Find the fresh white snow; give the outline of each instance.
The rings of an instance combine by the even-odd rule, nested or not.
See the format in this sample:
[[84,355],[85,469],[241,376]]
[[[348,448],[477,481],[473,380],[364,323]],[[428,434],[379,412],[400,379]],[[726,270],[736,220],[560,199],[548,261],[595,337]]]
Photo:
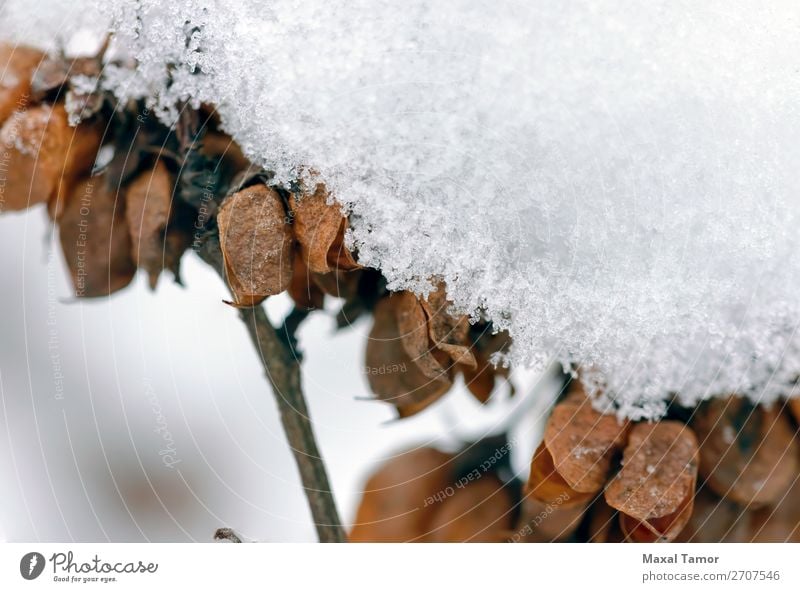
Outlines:
[[425,291],[430,277],[444,277],[458,309],[484,314],[514,335],[513,363],[534,365],[552,357],[592,370],[586,378],[606,384],[599,402],[631,418],[657,417],[674,394],[685,404],[736,391],[767,403],[790,393],[800,366],[800,297],[800,237],[797,233],[800,193],[800,6],[795,1],[675,0],[635,4],[619,0],[574,1],[284,0],[249,2],[226,0],[7,2],[0,5],[0,35],[13,40],[72,47],[111,26],[116,33],[114,53],[137,58],[137,69],[108,68],[108,83],[121,98],[145,94],[168,122],[179,99],[217,104],[225,127],[252,157],[277,172],[283,182],[312,167],[328,184],[353,218],[352,238],[362,263],[380,268],[394,287]]

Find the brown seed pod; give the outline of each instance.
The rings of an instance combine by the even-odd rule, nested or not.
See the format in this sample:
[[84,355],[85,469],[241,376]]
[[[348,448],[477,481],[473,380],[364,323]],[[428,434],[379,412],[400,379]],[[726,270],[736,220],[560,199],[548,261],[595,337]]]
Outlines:
[[449,390],[452,385],[451,375],[445,370],[432,377],[426,376],[415,361],[408,353],[403,334],[400,329],[398,310],[404,308],[398,303],[406,298],[401,295],[394,294],[383,298],[376,304],[373,315],[374,324],[369,336],[366,351],[365,371],[371,389],[379,399],[392,403],[397,409],[400,417],[407,417],[420,411],[434,402]]
[[437,360],[436,349],[430,342],[427,320],[422,306],[414,294],[406,291],[396,292],[392,297],[392,303],[394,307],[402,345],[410,359],[427,378],[435,379],[442,375],[449,366],[446,356],[438,356],[442,361]]
[[76,297],[93,297],[106,296],[128,285],[134,276],[136,268],[132,258],[130,237],[124,212],[124,200],[118,198],[117,193],[107,183],[105,175],[81,180],[74,187],[58,222],[61,247],[72,278]]
[[292,278],[287,291],[297,307],[304,310],[309,310],[322,309],[324,306],[324,300],[325,294],[315,281],[312,275],[308,270],[305,264],[303,257],[296,255],[293,259],[293,269]]
[[474,370],[477,366],[475,358],[471,350],[471,345],[468,339],[469,324],[467,316],[453,316],[448,311],[449,306],[444,283],[439,283],[436,290],[432,292],[424,299],[420,303],[426,317],[429,337],[435,347],[447,354],[453,362]]
[[628,539],[637,542],[673,541],[679,534],[691,518],[697,474],[698,458],[699,454],[695,435],[687,426],[675,421],[662,421],[654,424],[639,423],[630,430],[621,470],[610,482],[605,491],[606,502],[612,507],[620,511],[622,529]]
[[715,494],[706,486],[702,486],[697,491],[694,498],[692,515],[688,524],[676,539],[676,542],[749,542],[750,524],[752,517],[752,512],[729,500],[720,497]]
[[221,207],[217,219],[219,228],[220,244],[224,259],[227,280],[235,300],[235,305],[247,307],[259,304],[268,296],[278,294],[287,288],[291,280],[293,259],[293,244],[290,226],[287,221],[282,200],[276,191],[264,185],[254,185],[226,198]]
[[800,495],[800,475],[796,474],[790,488],[775,504],[761,508],[753,512],[747,539],[745,542],[792,542],[796,543],[800,542]]
[[327,273],[333,270],[351,270],[359,267],[344,245],[344,237],[347,227],[347,219],[342,213],[338,205],[334,203],[328,203],[329,194],[324,184],[318,183],[313,193],[305,192],[301,195],[291,195],[290,205],[293,216],[293,230],[300,247],[301,255],[304,259],[309,270],[315,273]]
[[486,327],[482,331],[479,327],[474,330],[474,335],[468,337],[471,351],[475,361],[475,367],[460,364],[459,368],[463,373],[465,384],[475,398],[482,403],[487,403],[495,387],[498,377],[508,378],[509,369],[500,365],[495,365],[491,360],[494,353],[506,353],[510,347],[511,339],[507,332],[503,331],[493,334]]
[[166,262],[166,230],[171,216],[173,180],[162,161],[158,161],[152,169],[142,173],[129,184],[126,194],[126,216],[131,236],[134,260],[138,267],[146,271],[151,289],[155,289],[158,278]]
[[791,414],[794,418],[796,423],[800,425],[800,397],[795,397],[787,401],[787,406]]
[[605,484],[610,470],[612,457],[624,446],[629,428],[628,422],[618,420],[614,415],[603,414],[593,409],[588,398],[582,398],[563,402],[555,406],[545,428],[544,442],[552,458],[555,469],[573,490],[580,493],[597,493]]
[[726,399],[713,399],[696,411],[692,425],[700,441],[700,473],[710,488],[719,495],[741,504],[763,505],[775,502],[786,492],[798,472],[798,460],[800,452],[791,423],[786,415],[780,413],[780,409],[754,405],[741,397],[731,397]]
[[547,503],[530,496],[526,497],[523,501],[520,519],[514,532],[510,538],[511,542],[557,542],[569,540],[580,524],[589,502],[585,500],[581,503],[576,504],[564,494]]
[[591,543],[624,542],[624,536],[619,526],[619,521],[618,512],[609,506],[602,497],[598,497],[593,503],[588,512],[589,516],[588,531],[586,541]]
[[42,52],[35,49],[23,46],[0,43],[0,125],[14,112],[24,110],[29,102],[31,91],[31,77],[38,66],[45,56]]
[[437,509],[430,525],[430,533],[426,540],[430,542],[503,542],[508,540],[512,528],[513,500],[512,496],[495,475],[489,474],[477,480],[452,489],[453,493],[445,498]]
[[52,218],[57,219],[64,205],[64,198],[71,193],[72,186],[77,179],[89,173],[100,145],[101,133],[97,125],[88,124],[73,128],[69,127],[66,111],[61,105],[41,105],[22,112],[16,112],[5,122],[0,130],[0,145],[8,155],[8,165],[3,208],[9,210],[20,210],[46,201]]
[[367,481],[362,499],[359,505],[354,525],[349,536],[350,542],[400,542],[421,540],[430,532],[430,523],[440,504],[433,497],[440,497],[453,486],[451,467],[452,455],[430,448],[424,447],[408,451],[386,462]]

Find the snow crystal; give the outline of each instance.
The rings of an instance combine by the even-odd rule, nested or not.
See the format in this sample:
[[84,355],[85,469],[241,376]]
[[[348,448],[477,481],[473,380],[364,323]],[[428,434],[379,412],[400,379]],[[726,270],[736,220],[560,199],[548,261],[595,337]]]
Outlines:
[[311,167],[323,177],[353,218],[351,240],[364,264],[380,268],[394,289],[429,290],[429,277],[444,277],[458,309],[484,315],[514,336],[513,363],[538,364],[550,358],[587,369],[586,381],[601,390],[599,404],[631,418],[658,417],[672,398],[684,404],[735,391],[766,403],[788,393],[800,368],[798,188],[800,181],[800,7],[792,0],[765,3],[753,0],[655,1],[634,6],[621,0],[580,0],[569,3],[523,0],[429,2],[425,0],[276,0],[265,2],[222,0],[71,2],[32,3],[12,0],[0,7],[0,33],[38,42],[99,25],[86,15],[107,15],[116,34],[113,51],[137,58],[136,69],[108,68],[107,82],[120,97],[146,95],[162,118],[174,118],[176,101],[212,102],[219,107],[225,127],[252,157],[277,172],[279,181],[295,178],[299,167]]

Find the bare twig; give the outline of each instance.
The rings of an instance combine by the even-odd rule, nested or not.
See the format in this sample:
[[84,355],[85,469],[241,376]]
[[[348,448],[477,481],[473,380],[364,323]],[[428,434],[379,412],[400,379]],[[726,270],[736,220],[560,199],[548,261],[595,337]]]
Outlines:
[[[292,347],[293,337],[281,339],[261,306],[239,309],[240,316],[247,327],[252,341],[258,352],[279,408],[282,424],[297,464],[320,542],[344,542],[346,539],[334,500],[324,462],[319,452],[301,384],[301,367]],[[204,242],[198,253],[203,260],[214,268],[224,279],[224,267],[218,237],[212,234]]]

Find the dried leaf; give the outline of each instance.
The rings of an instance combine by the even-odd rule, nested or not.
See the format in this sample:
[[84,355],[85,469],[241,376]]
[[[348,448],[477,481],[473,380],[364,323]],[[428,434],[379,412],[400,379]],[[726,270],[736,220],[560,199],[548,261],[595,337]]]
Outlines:
[[758,505],[774,503],[787,491],[798,472],[798,460],[800,452],[790,420],[776,408],[772,409],[750,403],[743,398],[733,397],[725,399],[713,399],[696,411],[692,425],[700,440],[700,473],[710,488],[719,495],[745,505],[751,504]]
[[688,427],[676,421],[663,421],[653,424],[637,424],[630,430],[621,470],[609,484],[605,492],[606,502],[621,513],[621,526],[627,538],[637,542],[672,541],[679,535],[691,517],[697,473],[698,458],[699,454],[695,435]]
[[15,111],[22,111],[27,107],[31,93],[30,83],[33,73],[44,57],[44,53],[29,47],[0,43],[0,125]]
[[379,399],[392,403],[397,409],[400,417],[407,417],[420,411],[434,402],[450,389],[452,382],[448,373],[444,372],[432,378],[425,376],[407,353],[398,324],[396,297],[391,296],[381,299],[376,305],[374,311],[374,324],[369,336],[366,351],[365,372],[371,389]]
[[434,345],[439,349],[447,353],[453,362],[474,370],[477,366],[475,358],[471,351],[471,345],[468,339],[469,324],[467,316],[454,316],[447,312],[450,304],[447,299],[445,285],[441,282],[437,288],[420,302],[427,318],[429,336]]
[[70,129],[63,106],[40,105],[12,115],[0,129],[0,144],[8,155],[4,210],[21,210],[38,203],[47,202],[52,217],[57,219],[64,204],[64,198],[70,194],[73,184],[79,177],[89,173],[100,145],[100,130],[93,124]]
[[593,408],[588,398],[566,401],[556,405],[546,425],[544,437],[545,444],[552,457],[555,469],[573,490],[583,493],[596,493],[605,485],[610,470],[612,457],[624,446],[629,428],[628,422],[620,421],[613,415],[602,414]]
[[300,246],[300,251],[310,271],[317,273],[327,273],[333,270],[350,270],[358,267],[350,254],[346,252],[343,241],[346,228],[346,219],[336,203],[327,204],[329,194],[324,184],[316,184],[313,195],[306,192],[299,196],[291,195],[290,204],[294,219],[293,226],[295,236]]
[[453,486],[451,467],[452,455],[430,448],[416,448],[389,460],[374,473],[366,483],[353,528],[348,539],[352,542],[400,542],[420,540],[430,532],[430,523],[438,509],[439,502],[433,500],[433,496],[440,497],[440,493]]
[[124,202],[108,184],[104,175],[79,181],[74,187],[58,222],[61,247],[72,278],[76,297],[93,297],[106,296],[128,285],[134,276],[136,268],[132,258],[130,237],[124,211]]
[[128,185],[126,196],[126,215],[133,245],[133,257],[138,267],[145,270],[148,275],[151,289],[155,289],[159,275],[165,266],[166,259],[165,255],[166,231],[170,219],[172,202],[173,180],[162,161],[158,161],[152,169],[142,173]]
[[462,487],[452,488],[453,493],[444,499],[437,510],[430,525],[430,534],[426,540],[430,542],[502,542],[507,540],[512,529],[513,497],[496,476],[489,474]]
[[287,288],[291,280],[293,259],[293,244],[290,226],[287,222],[282,200],[276,191],[264,185],[256,185],[229,196],[223,203],[218,214],[220,243],[224,258],[227,280],[238,306],[253,306],[259,304],[268,296],[278,294]]

